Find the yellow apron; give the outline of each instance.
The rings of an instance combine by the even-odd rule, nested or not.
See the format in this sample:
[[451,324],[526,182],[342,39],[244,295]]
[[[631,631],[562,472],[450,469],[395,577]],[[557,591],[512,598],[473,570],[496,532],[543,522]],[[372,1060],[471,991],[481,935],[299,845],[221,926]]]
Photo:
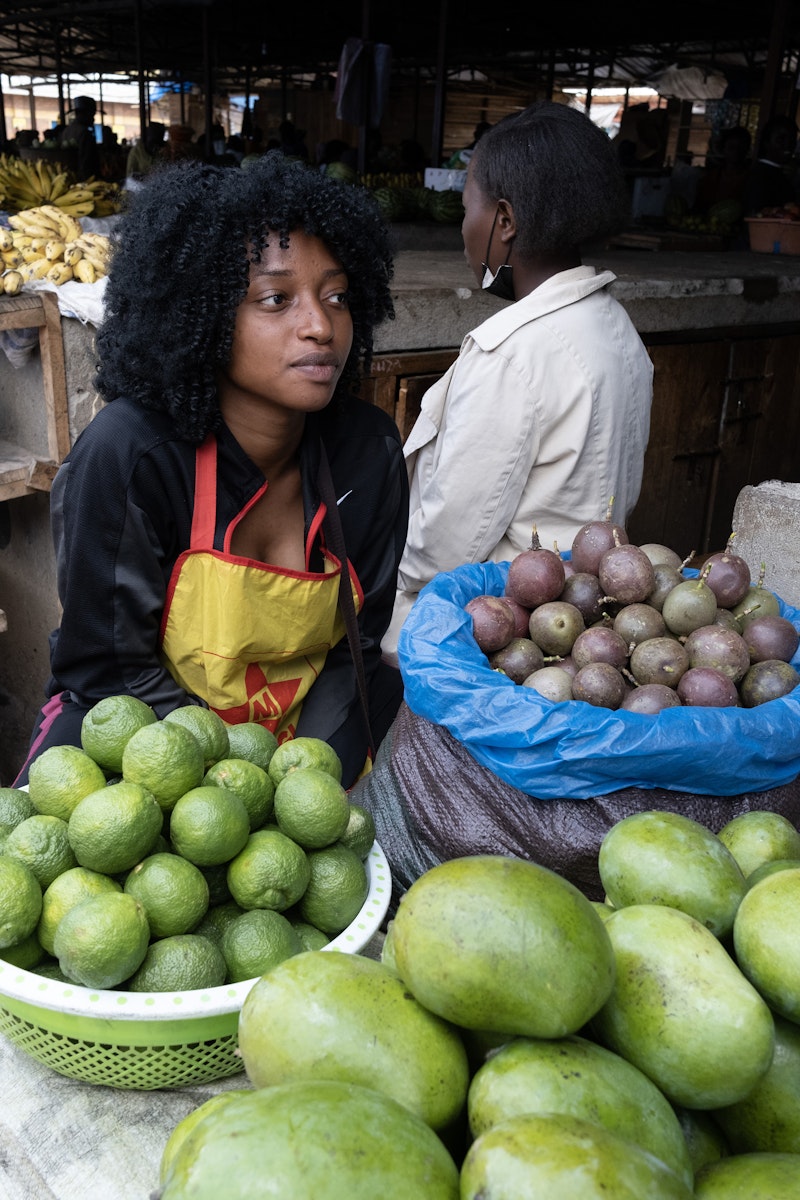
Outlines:
[[[338,604],[341,564],[324,546],[321,529],[326,507],[321,505],[311,526],[306,547],[306,572],[298,572],[230,554],[230,544],[236,525],[268,488],[266,482],[226,531],[223,552],[213,548],[216,517],[217,441],[213,434],[197,449],[195,502],[189,549],[178,558],[172,571],[161,629],[161,656],[174,678],[187,692],[199,696],[230,725],[250,721],[262,723],[282,741],[294,737],[303,700],[322,669],[328,652],[343,636],[346,628]],[[310,551],[318,538],[325,565],[323,573],[309,572]],[[356,611],[363,605],[363,594],[351,566],[350,571]]]

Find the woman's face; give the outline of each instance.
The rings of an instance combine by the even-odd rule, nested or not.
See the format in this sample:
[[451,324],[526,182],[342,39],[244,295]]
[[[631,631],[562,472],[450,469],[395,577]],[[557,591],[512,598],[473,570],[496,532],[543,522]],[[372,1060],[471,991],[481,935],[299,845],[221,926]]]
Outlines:
[[[463,196],[464,215],[461,228],[465,257],[478,283],[483,281],[483,264],[486,260],[487,250],[498,203],[487,198],[481,190],[475,180],[471,160],[468,166]],[[500,262],[505,261],[505,250],[496,232],[491,249],[492,261],[487,264],[492,270],[496,270]]]
[[251,265],[249,289],[237,312],[231,359],[221,381],[220,400],[223,407],[237,399],[301,413],[321,411],[330,401],[352,348],[353,328],[347,297],[348,280],[343,267],[321,239],[299,230],[291,232],[287,249],[282,249],[273,233],[259,263]]

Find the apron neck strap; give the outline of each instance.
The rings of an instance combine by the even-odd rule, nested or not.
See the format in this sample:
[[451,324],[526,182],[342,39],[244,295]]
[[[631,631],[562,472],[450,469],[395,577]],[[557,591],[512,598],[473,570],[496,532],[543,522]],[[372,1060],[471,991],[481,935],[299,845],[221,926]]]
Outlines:
[[191,531],[190,546],[192,550],[213,548],[216,523],[217,453],[217,441],[213,431],[196,450],[195,483],[195,498]]

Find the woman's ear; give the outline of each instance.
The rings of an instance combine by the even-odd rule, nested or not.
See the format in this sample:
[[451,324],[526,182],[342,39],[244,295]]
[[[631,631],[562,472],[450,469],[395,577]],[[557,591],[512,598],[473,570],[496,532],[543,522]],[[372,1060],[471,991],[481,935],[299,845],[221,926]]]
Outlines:
[[513,239],[516,235],[516,221],[513,208],[510,202],[504,199],[500,199],[497,203],[497,218],[496,227],[501,241],[505,243]]

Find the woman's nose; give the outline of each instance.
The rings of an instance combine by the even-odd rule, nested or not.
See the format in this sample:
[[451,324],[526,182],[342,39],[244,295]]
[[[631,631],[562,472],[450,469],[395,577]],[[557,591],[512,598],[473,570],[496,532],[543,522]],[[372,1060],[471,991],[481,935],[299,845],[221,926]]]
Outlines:
[[302,306],[299,328],[300,336],[312,338],[317,341],[329,341],[333,335],[333,323],[330,315],[322,304],[315,300],[310,300]]

